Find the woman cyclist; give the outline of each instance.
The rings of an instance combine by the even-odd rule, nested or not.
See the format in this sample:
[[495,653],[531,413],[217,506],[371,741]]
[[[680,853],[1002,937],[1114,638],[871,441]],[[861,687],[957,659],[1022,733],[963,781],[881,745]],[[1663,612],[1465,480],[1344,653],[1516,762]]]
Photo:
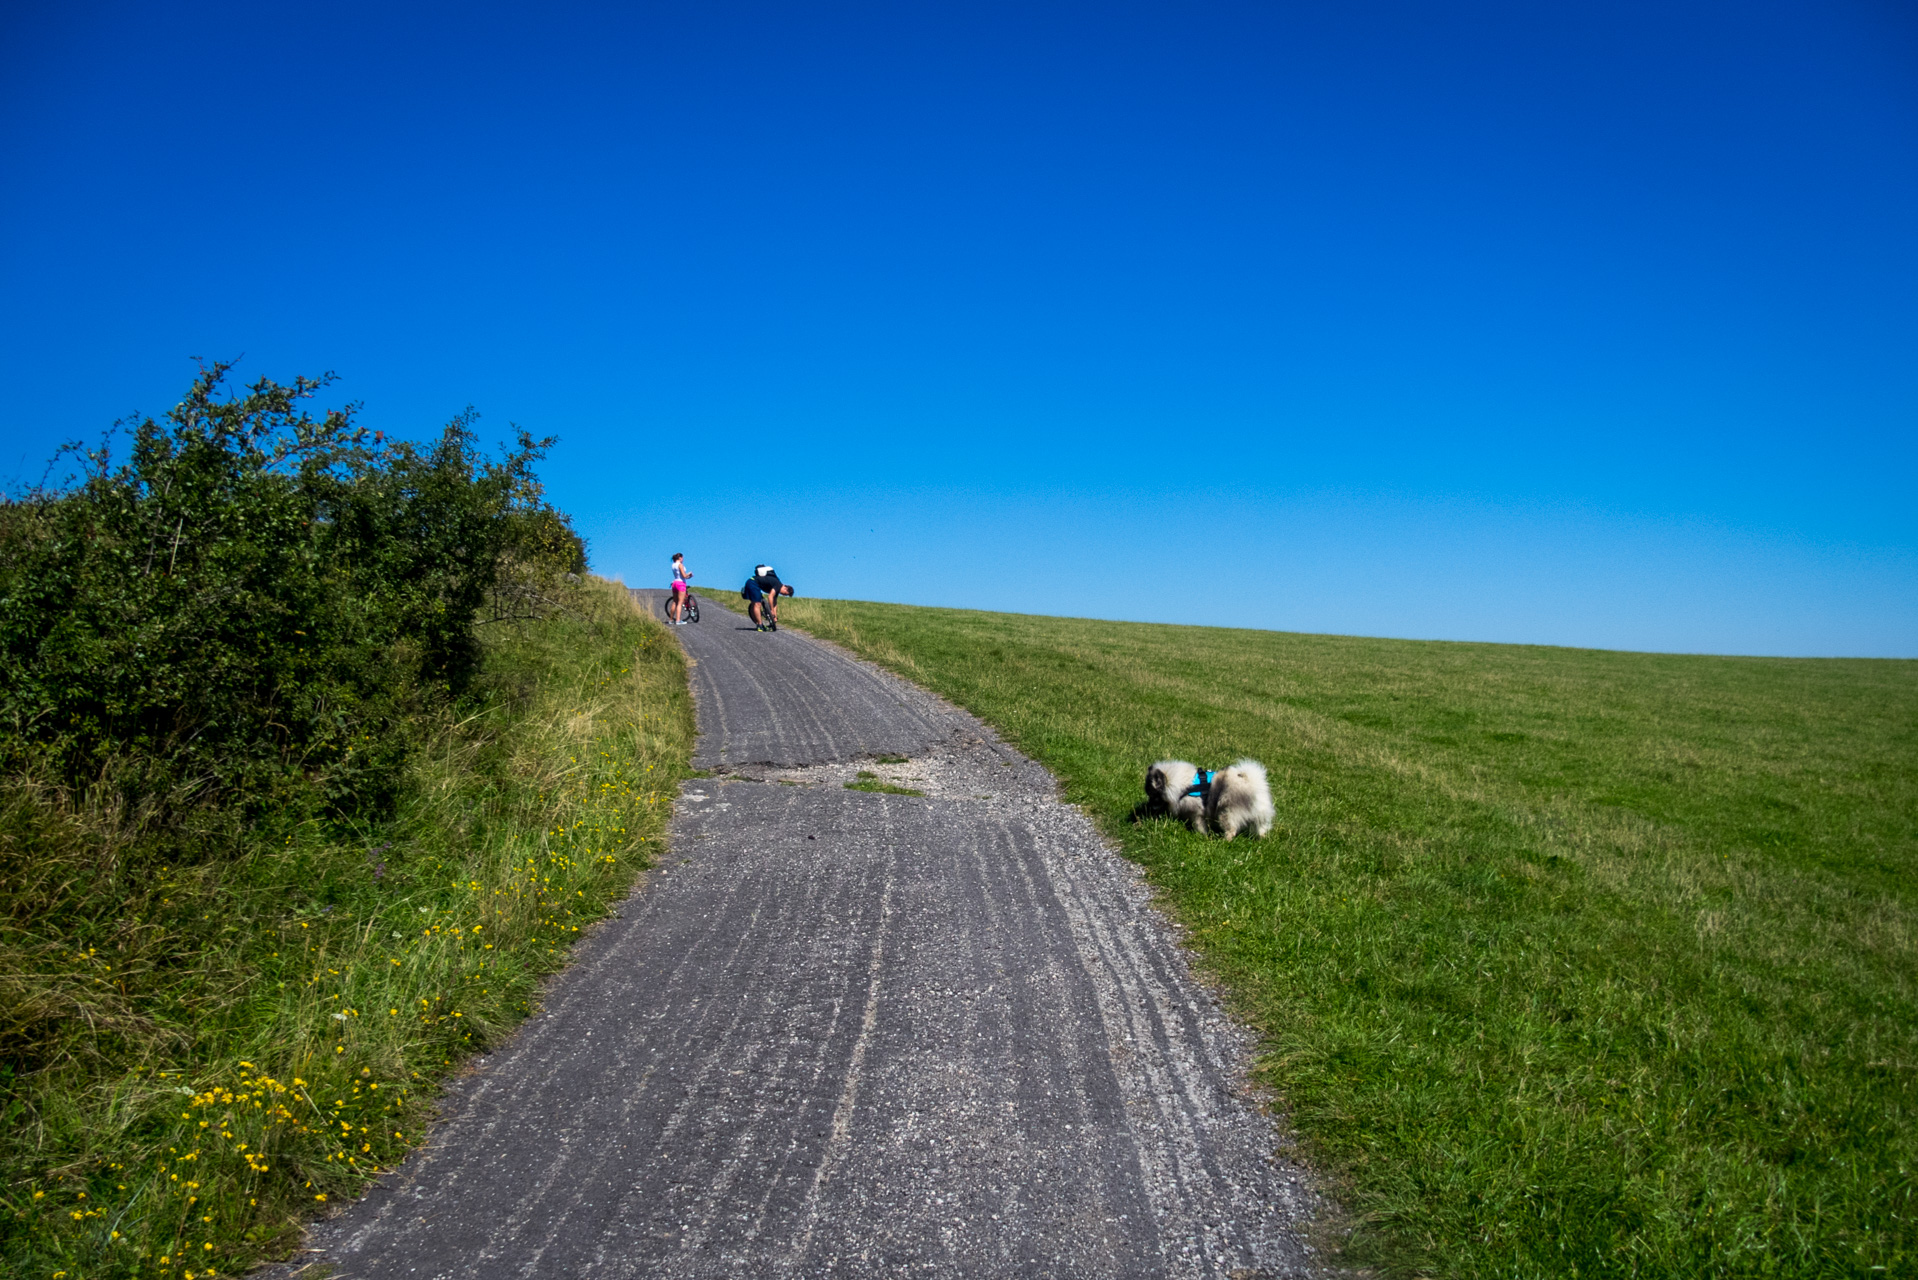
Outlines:
[[672,557],[673,579],[671,583],[672,595],[666,606],[669,619],[674,625],[683,625],[685,621],[686,603],[690,589],[690,581],[693,575],[685,567],[683,553],[674,553]]

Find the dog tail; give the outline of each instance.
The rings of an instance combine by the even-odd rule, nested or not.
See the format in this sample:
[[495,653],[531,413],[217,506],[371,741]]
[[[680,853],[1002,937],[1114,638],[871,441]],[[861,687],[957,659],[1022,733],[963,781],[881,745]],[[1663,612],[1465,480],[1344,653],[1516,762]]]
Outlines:
[[1248,758],[1241,758],[1231,767],[1235,770],[1255,778],[1258,782],[1265,783],[1267,779],[1266,771],[1261,762]]

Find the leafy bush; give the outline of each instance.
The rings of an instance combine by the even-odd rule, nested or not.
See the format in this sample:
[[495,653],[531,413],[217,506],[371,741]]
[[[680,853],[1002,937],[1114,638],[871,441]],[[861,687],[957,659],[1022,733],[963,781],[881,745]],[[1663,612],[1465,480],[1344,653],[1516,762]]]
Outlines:
[[163,423],[147,419],[133,429],[129,460],[113,466],[107,444],[77,454],[85,472],[70,489],[32,493],[0,513],[0,749],[10,770],[29,769],[59,787],[107,784],[123,803],[166,809],[320,803],[337,812],[388,807],[415,708],[463,693],[478,668],[477,613],[500,581],[502,565],[583,569],[584,547],[562,515],[544,506],[532,465],[549,445],[519,433],[517,447],[495,461],[476,450],[470,412],[454,420],[430,449],[381,439],[354,425],[351,406],[316,418],[301,407],[327,380],[258,381],[236,395],[220,395],[228,365],[208,365]]
[[439,723],[433,713],[469,692],[480,664],[479,620],[491,595],[495,617],[525,614],[500,604],[584,568],[584,547],[563,515],[545,506],[532,466],[547,446],[520,433],[516,448],[493,460],[476,449],[469,410],[425,449],[355,427],[351,407],[314,416],[302,407],[326,380],[258,381],[237,394],[222,394],[227,365],[208,365],[165,419],[135,425],[126,462],[112,462],[112,436],[92,451],[69,446],[83,466],[73,483],[0,505],[0,884],[0,1075],[25,1075],[74,1056],[115,1062],[119,1028],[144,1042],[146,1013],[117,980],[47,999],[45,985],[20,987],[50,954],[80,944],[124,951],[142,924],[123,909],[175,868],[241,860],[267,824],[288,832],[309,817],[376,819],[393,809],[410,749]]
[[123,463],[103,441],[68,483],[0,503],[0,1274],[181,1277],[230,1273],[291,1244],[303,1215],[398,1158],[417,1138],[434,1078],[524,1015],[540,977],[560,965],[570,940],[624,892],[660,837],[693,733],[678,647],[617,588],[585,579],[585,543],[544,500],[533,466],[549,444],[524,435],[498,458],[476,448],[470,411],[424,448],[357,428],[351,407],[315,415],[304,408],[326,379],[226,389],[227,366],[214,364],[165,418],[132,425]]

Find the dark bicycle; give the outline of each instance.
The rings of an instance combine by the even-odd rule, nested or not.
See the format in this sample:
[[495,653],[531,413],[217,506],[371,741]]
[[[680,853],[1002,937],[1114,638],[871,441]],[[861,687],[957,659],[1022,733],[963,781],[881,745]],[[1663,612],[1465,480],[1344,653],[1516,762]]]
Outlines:
[[[681,619],[686,622],[697,624],[700,619],[698,600],[690,589],[685,594],[681,614]],[[671,598],[669,594],[667,601],[662,604],[663,611],[670,603]],[[670,624],[673,620],[668,612],[667,620]]]

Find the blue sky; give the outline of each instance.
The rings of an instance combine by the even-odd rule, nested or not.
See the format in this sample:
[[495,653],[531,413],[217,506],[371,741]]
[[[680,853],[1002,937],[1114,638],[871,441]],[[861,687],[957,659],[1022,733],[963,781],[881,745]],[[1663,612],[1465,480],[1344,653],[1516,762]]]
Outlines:
[[77,2],[0,9],[0,477],[36,479],[57,443],[172,404],[200,357],[241,357],[248,377],[335,371],[368,425],[423,436],[469,403],[500,437],[512,422],[562,439],[546,470],[553,499],[578,517],[600,571],[663,583],[672,550],[721,586],[768,559],[806,594],[1329,632],[1743,653],[1918,655],[1918,16],[1896,0],[1698,4],[1450,4],[136,5]]

